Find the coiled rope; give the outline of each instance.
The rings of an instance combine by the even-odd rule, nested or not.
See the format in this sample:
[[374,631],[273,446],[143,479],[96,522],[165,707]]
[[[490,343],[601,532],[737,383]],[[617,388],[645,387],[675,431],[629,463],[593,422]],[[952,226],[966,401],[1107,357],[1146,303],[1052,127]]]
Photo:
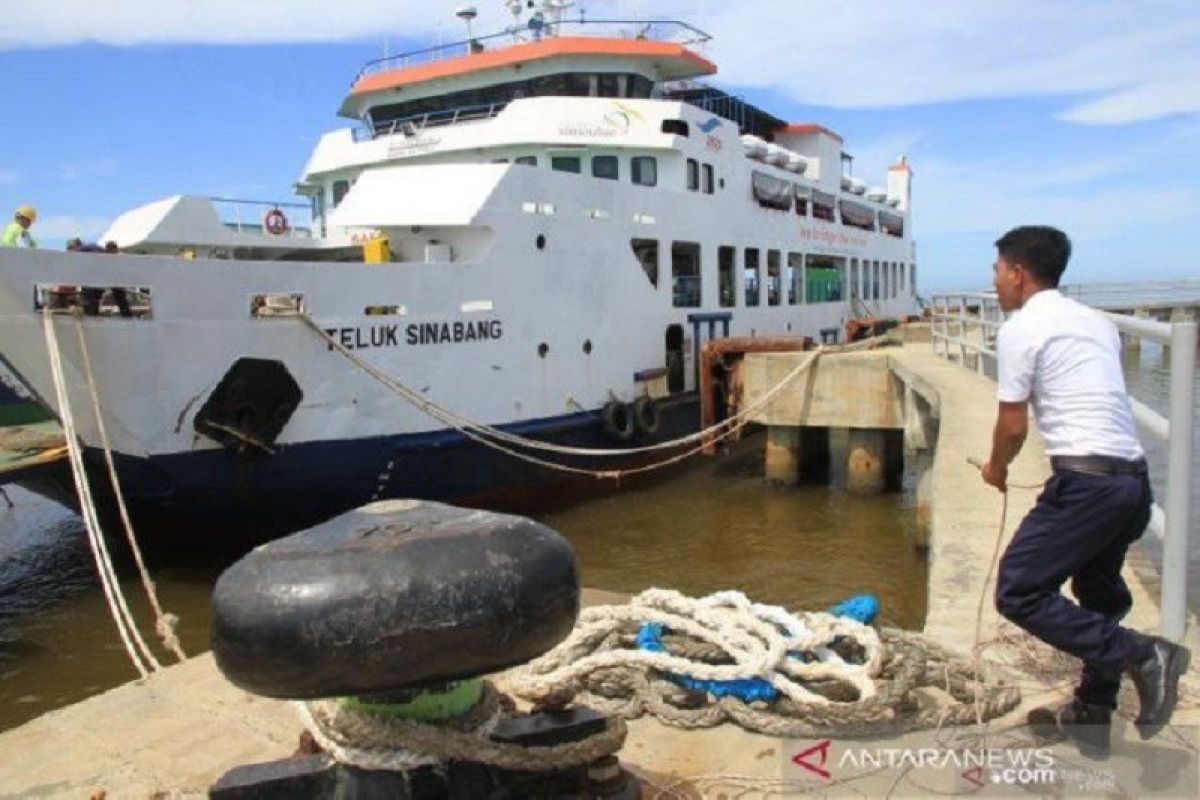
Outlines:
[[[557,708],[573,701],[628,720],[648,713],[665,723],[684,728],[705,728],[731,721],[751,731],[785,737],[879,733],[968,724],[1001,716],[1020,703],[1020,691],[1007,683],[982,676],[972,663],[919,634],[892,629],[875,630],[855,621],[823,613],[793,615],[776,607],[755,605],[738,592],[724,592],[697,600],[670,590],[652,589],[634,597],[628,605],[585,608],[573,633],[551,652],[513,672],[512,692],[541,708]],[[768,703],[743,701],[731,695],[712,700],[681,688],[663,673],[706,679],[761,679],[775,687],[780,695]],[[646,621],[658,622],[673,633],[664,639],[668,654],[634,649],[638,628]],[[914,691],[926,686],[942,688],[956,701],[942,708],[921,708]],[[848,651],[857,657],[849,661],[839,653]]]
[[[129,658],[142,678],[163,667],[142,637],[119,584],[103,532],[83,462],[82,451],[69,398],[53,314],[47,307],[43,312],[43,323],[51,373],[66,441],[69,461],[80,505],[80,510],[107,603]],[[144,563],[123,496],[103,418],[81,317],[76,313],[78,338],[93,411],[100,436],[106,464],[127,538],[138,568],[142,584],[156,617],[156,630],[165,645],[181,661],[186,659],[176,633],[178,617],[163,610],[157,596],[155,586]]]
[[[328,348],[337,352],[382,385],[424,413],[479,443],[521,460],[554,470],[604,479],[618,479],[624,476],[652,471],[672,465],[702,452],[707,445],[730,437],[750,422],[752,416],[769,403],[793,381],[815,364],[822,355],[870,349],[886,342],[886,336],[846,345],[819,347],[760,398],[732,416],[698,432],[669,441],[632,448],[581,448],[565,446],[517,435],[460,414],[423,395],[359,356],[325,331],[306,313],[297,316]],[[653,463],[625,469],[593,469],[560,463],[519,451],[515,447],[576,457],[624,457],[680,448],[700,441],[699,446]]]

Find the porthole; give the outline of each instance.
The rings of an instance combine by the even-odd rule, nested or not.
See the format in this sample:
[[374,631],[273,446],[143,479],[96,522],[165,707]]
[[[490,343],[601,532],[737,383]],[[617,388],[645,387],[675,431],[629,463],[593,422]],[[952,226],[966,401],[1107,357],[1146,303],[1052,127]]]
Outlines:
[[537,350],[539,357],[544,358],[546,357],[549,351],[549,345],[544,342],[540,343]]
[[592,351],[593,347],[591,340],[590,339],[583,342],[583,352],[590,355]]
[[538,250],[544,250],[546,246],[547,240],[545,234],[539,234],[536,238],[535,243]]

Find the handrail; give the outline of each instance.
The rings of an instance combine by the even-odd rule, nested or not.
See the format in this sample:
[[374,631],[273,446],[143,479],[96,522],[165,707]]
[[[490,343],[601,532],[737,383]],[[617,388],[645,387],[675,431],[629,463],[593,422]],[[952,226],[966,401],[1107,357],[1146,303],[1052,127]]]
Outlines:
[[[944,354],[949,360],[951,346],[957,346],[959,351],[959,361],[965,366],[968,360],[967,354],[973,352],[976,372],[994,377],[997,369],[997,353],[992,345],[1005,317],[994,293],[933,294],[930,307],[932,341],[935,354],[939,353],[939,342],[944,346]],[[969,312],[971,308],[978,308],[976,315]],[[978,338],[972,338],[971,334],[976,332]]]
[[[1153,505],[1148,529],[1163,541],[1160,610],[1162,635],[1177,641],[1182,639],[1186,629],[1188,552],[1188,536],[1192,510],[1191,484],[1198,324],[1192,320],[1166,323],[1114,313],[1102,312],[1123,333],[1157,341],[1170,347],[1169,415],[1165,417],[1132,397],[1130,401],[1134,420],[1143,434],[1168,447],[1166,506]],[[968,351],[976,352],[976,369],[983,373],[985,357],[995,363],[996,351],[986,346],[987,331],[998,330],[1003,321],[1003,312],[996,316],[991,308],[999,309],[995,294],[935,294],[931,306],[931,327],[934,352],[950,358],[952,346],[958,346],[960,363],[966,364]],[[979,342],[967,336],[967,325],[977,325],[981,335]],[[971,300],[979,303],[980,317],[971,316],[967,310]]]
[[[676,41],[680,44],[702,44],[712,40],[711,34],[679,20],[602,19],[598,20],[576,19],[557,22],[546,22],[543,37],[524,25],[514,25],[498,32],[482,36],[369,60],[352,80],[352,86],[365,76],[390,69],[407,67],[476,52],[486,42],[508,37],[514,44],[563,35],[564,29],[587,28],[605,26],[638,26],[633,36],[625,35],[620,38],[633,38],[657,41]],[[652,31],[660,27],[676,29],[684,35],[680,38],[652,35]]]

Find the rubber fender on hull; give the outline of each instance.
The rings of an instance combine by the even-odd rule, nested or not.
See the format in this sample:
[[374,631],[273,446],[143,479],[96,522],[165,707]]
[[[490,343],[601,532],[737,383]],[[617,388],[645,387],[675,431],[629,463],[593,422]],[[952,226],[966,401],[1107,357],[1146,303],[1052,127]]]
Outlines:
[[618,400],[612,400],[603,407],[602,418],[605,434],[617,441],[625,442],[631,439],[635,432],[636,428],[634,416],[629,406]]
[[196,432],[209,437],[231,448],[239,448],[250,442],[262,449],[274,443],[304,397],[302,390],[281,361],[249,358],[240,358],[230,367],[194,418],[193,425]]
[[651,397],[644,395],[636,399],[632,405],[632,415],[638,430],[647,435],[654,435],[659,429],[661,422],[659,407]]

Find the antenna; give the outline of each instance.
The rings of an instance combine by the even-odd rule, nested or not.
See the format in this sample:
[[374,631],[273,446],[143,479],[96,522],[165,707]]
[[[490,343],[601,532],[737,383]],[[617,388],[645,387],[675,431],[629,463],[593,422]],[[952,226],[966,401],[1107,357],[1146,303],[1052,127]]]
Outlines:
[[469,41],[473,41],[474,37],[472,27],[472,22],[478,15],[477,7],[468,5],[469,6],[460,6],[455,15],[465,22],[467,30],[467,37]]

